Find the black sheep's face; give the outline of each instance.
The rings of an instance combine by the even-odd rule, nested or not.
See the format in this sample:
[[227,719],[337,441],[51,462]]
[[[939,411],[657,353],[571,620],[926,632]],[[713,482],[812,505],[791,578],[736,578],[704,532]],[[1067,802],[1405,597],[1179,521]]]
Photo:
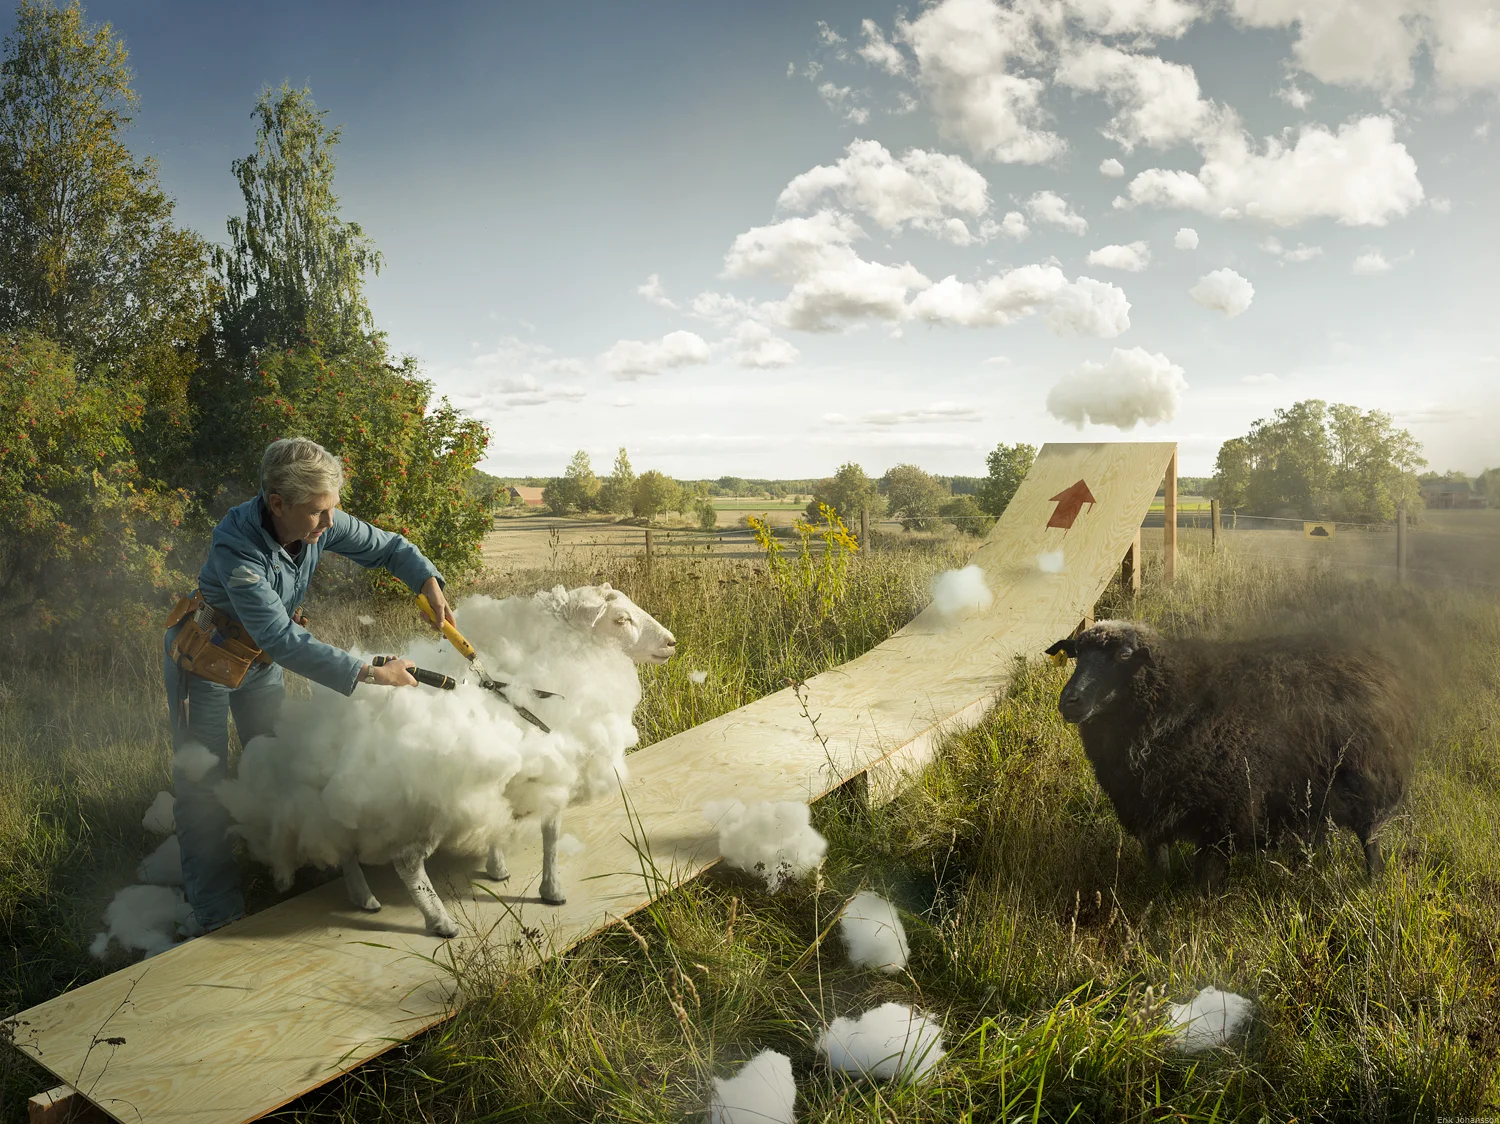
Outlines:
[[1066,721],[1080,725],[1106,716],[1113,711],[1128,706],[1133,698],[1132,680],[1150,664],[1151,652],[1136,636],[1112,633],[1106,636],[1095,637],[1086,632],[1078,638],[1076,645],[1076,668],[1060,695],[1059,712]]

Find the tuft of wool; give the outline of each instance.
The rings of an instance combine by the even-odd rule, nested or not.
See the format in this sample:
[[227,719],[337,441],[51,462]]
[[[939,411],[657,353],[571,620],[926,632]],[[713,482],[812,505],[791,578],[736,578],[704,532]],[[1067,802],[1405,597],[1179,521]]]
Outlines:
[[862,891],[847,905],[840,919],[840,929],[851,964],[892,975],[906,966],[909,948],[904,928],[895,907],[880,895],[871,891]]
[[1044,552],[1038,555],[1038,567],[1042,572],[1055,574],[1064,572],[1065,566],[1065,557],[1062,548],[1052,551]]
[[710,1107],[710,1124],[793,1124],[796,1089],[789,1057],[774,1050],[763,1050],[752,1058],[730,1079],[714,1078],[714,1092]]
[[1224,1044],[1248,1024],[1254,1007],[1253,1000],[1209,986],[1187,1003],[1170,1005],[1166,1017],[1167,1024],[1174,1032],[1175,1047],[1180,1053],[1195,1054]]
[[838,1017],[819,1038],[817,1048],[834,1068],[847,1072],[884,1079],[896,1078],[908,1082],[916,1080],[930,1071],[944,1055],[941,1027],[934,1021],[902,1004],[889,1002],[867,1012],[858,1019]]
[[89,952],[97,958],[104,959],[111,941],[116,941],[128,950],[139,950],[149,958],[173,946],[179,927],[190,932],[193,928],[192,911],[182,891],[174,887],[147,885],[131,885],[120,890],[105,911],[106,931],[98,933],[90,945]]
[[145,830],[154,834],[170,834],[175,830],[174,807],[174,798],[172,793],[163,791],[158,793],[143,816],[142,825]]
[[978,565],[971,565],[961,569],[945,571],[934,578],[931,585],[933,610],[943,619],[954,619],[969,613],[982,612],[990,607],[993,602],[993,595],[986,582],[984,572]]
[[777,891],[785,880],[807,874],[821,865],[827,849],[827,842],[810,824],[810,808],[799,801],[759,802],[748,806],[738,799],[711,801],[703,810],[704,819],[718,828],[719,850],[728,866],[760,875],[772,892]]
[[152,852],[141,861],[137,868],[136,877],[139,882],[161,886],[181,886],[183,882],[179,841],[174,833],[169,836]]
[[200,781],[219,764],[218,758],[201,743],[190,741],[183,744],[173,755],[173,771],[179,771],[190,781]]

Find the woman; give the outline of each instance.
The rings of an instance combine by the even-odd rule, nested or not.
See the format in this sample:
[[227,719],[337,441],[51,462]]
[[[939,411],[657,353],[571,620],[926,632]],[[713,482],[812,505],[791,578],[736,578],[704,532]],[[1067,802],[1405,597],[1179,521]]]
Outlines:
[[[259,495],[229,511],[215,528],[196,594],[181,600],[167,621],[164,673],[172,720],[174,808],[185,892],[197,923],[207,932],[245,915],[245,905],[228,830],[231,821],[212,789],[225,775],[228,750],[228,717],[232,713],[242,745],[259,735],[273,733],[284,695],[282,666],[347,696],[361,683],[383,686],[415,686],[407,659],[376,667],[315,638],[305,629],[298,609],[323,551],[330,550],[367,567],[384,566],[414,591],[424,594],[440,621],[453,621],[438,571],[409,540],[360,521],[337,508],[344,477],[340,461],[310,439],[288,438],[272,442],[262,457]],[[208,748],[212,761],[196,751],[178,752],[194,743]]]

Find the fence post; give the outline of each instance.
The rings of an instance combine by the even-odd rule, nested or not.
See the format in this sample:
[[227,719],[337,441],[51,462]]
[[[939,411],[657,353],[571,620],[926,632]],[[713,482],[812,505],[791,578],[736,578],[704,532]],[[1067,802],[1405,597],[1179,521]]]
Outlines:
[[870,526],[869,509],[867,505],[861,509],[860,530],[860,546],[868,552],[872,552],[872,544],[870,536]]
[[652,564],[654,541],[653,530],[648,527],[645,531],[645,562],[648,568]]
[[1178,454],[1175,446],[1167,467],[1164,482],[1164,499],[1163,580],[1170,583],[1175,578],[1177,535],[1177,490]]
[[1220,514],[1219,500],[1215,498],[1210,500],[1211,512],[1211,550],[1216,552],[1219,534]]
[[1396,542],[1397,560],[1397,573],[1398,583],[1405,584],[1407,577],[1407,530],[1406,507],[1405,503],[1400,503],[1397,508]]

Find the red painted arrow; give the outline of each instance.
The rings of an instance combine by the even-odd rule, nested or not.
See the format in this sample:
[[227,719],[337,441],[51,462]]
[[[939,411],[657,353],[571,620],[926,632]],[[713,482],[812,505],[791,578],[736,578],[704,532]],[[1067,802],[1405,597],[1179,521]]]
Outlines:
[[1096,501],[1085,482],[1081,480],[1050,499],[1058,505],[1047,524],[1048,528],[1060,528],[1066,530],[1072,526],[1082,507],[1086,502],[1091,507]]

